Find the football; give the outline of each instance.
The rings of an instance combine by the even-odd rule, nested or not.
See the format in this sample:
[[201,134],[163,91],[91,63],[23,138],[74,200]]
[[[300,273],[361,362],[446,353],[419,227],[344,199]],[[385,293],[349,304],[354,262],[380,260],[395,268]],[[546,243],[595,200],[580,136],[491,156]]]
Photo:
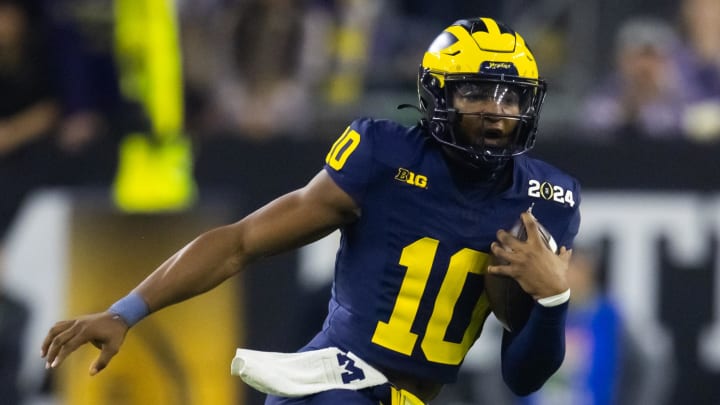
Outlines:
[[[495,316],[505,329],[511,332],[520,330],[527,321],[534,304],[534,299],[520,287],[519,283],[512,278],[507,276],[486,273],[484,278],[485,290],[491,310]],[[549,249],[557,254],[557,244],[548,230],[538,223],[541,235]],[[510,231],[512,235],[521,240],[527,240],[527,229],[519,220]],[[497,264],[503,261],[492,254],[489,260],[490,265]]]

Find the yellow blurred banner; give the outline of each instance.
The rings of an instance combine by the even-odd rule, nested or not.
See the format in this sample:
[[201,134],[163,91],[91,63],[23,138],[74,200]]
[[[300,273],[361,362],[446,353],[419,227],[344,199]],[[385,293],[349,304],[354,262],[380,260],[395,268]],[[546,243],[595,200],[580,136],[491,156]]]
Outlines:
[[[243,403],[241,380],[231,377],[230,366],[236,347],[243,345],[239,331],[243,323],[240,287],[232,280],[215,290],[186,302],[163,310],[142,321],[130,331],[120,352],[105,370],[93,377],[88,376],[89,365],[99,352],[93,347],[82,347],[58,369],[58,391],[64,405],[235,405]],[[68,316],[103,310],[130,290],[165,259],[202,231],[223,222],[217,209],[204,213],[194,211],[181,214],[133,215],[115,213],[84,205],[73,212],[68,260],[69,275],[66,294]]]
[[127,212],[143,212],[176,211],[187,209],[194,203],[197,196],[197,187],[192,174],[193,161],[191,144],[189,138],[181,137],[168,141],[157,141],[144,134],[136,133],[125,136],[120,145],[118,165],[113,190],[113,198],[118,207]]
[[196,188],[192,168],[193,153],[190,139],[184,131],[184,104],[181,56],[175,2],[171,0],[114,0],[116,60],[118,64],[121,91],[124,97],[141,105],[150,123],[147,134],[127,134],[120,144],[118,168],[113,188],[113,198],[119,208],[128,212],[146,212],[175,211],[188,208],[195,202]]
[[121,91],[126,98],[140,102],[151,121],[153,135],[163,139],[173,138],[182,135],[181,130],[183,126],[183,85],[181,57],[175,2],[171,0],[114,0],[116,60],[119,66]]

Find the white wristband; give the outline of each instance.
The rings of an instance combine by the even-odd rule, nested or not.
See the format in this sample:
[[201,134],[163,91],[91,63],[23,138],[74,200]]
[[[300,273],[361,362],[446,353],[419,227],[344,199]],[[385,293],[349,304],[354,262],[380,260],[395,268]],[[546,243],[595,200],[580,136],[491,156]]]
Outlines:
[[537,301],[539,304],[545,307],[554,307],[563,304],[569,300],[571,293],[569,288],[567,290],[559,294],[539,299]]

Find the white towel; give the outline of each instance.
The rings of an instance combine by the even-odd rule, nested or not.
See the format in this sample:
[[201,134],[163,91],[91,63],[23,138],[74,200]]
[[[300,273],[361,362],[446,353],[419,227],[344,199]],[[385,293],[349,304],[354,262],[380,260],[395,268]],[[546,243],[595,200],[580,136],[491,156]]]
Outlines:
[[296,397],[308,395],[332,389],[344,389],[357,390],[383,384],[389,381],[384,375],[351,352],[344,352],[337,348],[331,347],[318,350],[295,353],[264,352],[238,348],[231,364],[231,374],[242,378],[247,384],[264,393],[286,397]]

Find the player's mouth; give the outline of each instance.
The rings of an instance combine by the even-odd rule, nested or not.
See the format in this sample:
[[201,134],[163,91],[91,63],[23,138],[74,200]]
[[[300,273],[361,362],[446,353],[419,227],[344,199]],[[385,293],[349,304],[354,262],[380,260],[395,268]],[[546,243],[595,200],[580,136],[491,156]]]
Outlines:
[[485,128],[482,132],[479,140],[484,146],[495,147],[504,147],[507,143],[507,139],[503,131],[499,128]]

